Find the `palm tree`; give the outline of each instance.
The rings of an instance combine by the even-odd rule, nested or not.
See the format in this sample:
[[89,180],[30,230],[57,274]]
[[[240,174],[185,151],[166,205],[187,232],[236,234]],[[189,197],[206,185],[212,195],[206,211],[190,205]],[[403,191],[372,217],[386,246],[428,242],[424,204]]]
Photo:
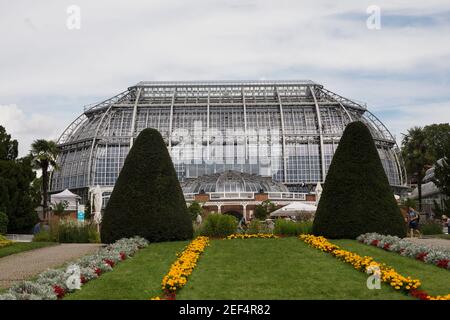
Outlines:
[[427,137],[424,131],[421,127],[414,127],[409,129],[402,141],[402,151],[407,172],[412,176],[414,176],[417,183],[418,193],[418,199],[419,211],[422,211],[422,180],[425,174],[426,166],[431,164],[432,162],[430,158],[428,150]]
[[42,176],[43,210],[43,218],[47,219],[48,203],[49,177],[49,168],[52,167],[55,169],[57,169],[56,159],[59,152],[57,145],[54,141],[50,141],[43,139],[38,139],[33,142],[31,146],[31,154],[33,158],[33,164],[36,169],[42,170]]

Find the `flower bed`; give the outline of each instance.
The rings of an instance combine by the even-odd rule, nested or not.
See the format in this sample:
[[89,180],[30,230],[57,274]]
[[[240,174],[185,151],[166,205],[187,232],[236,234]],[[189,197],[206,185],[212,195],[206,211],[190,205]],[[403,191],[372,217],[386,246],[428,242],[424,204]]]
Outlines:
[[407,293],[414,297],[424,300],[450,300],[450,294],[443,296],[430,296],[424,291],[418,289],[421,284],[420,280],[409,277],[405,277],[400,274],[393,268],[377,262],[371,257],[366,256],[362,257],[354,253],[342,249],[338,246],[329,242],[328,240],[320,236],[319,237],[311,235],[300,235],[299,238],[306,243],[315,248],[328,253],[352,265],[357,270],[369,273],[375,270],[379,270],[380,274],[380,280],[388,284],[396,290]]
[[0,300],[54,300],[63,298],[66,293],[79,289],[81,285],[89,281],[98,277],[103,273],[111,270],[117,263],[134,255],[139,249],[148,246],[148,241],[140,237],[133,237],[119,240],[99,250],[96,254],[85,256],[69,264],[67,269],[50,269],[40,274],[35,281],[24,281],[11,287],[8,292],[0,296]]
[[226,239],[243,239],[258,238],[262,238],[266,239],[271,238],[280,238],[276,235],[267,233],[259,233],[255,234],[233,234],[226,237]]
[[[184,249],[182,253],[178,254],[178,258],[171,266],[169,271],[162,281],[162,288],[164,292],[164,298],[170,300],[175,300],[177,291],[184,287],[187,282],[187,279],[194,269],[200,256],[209,244],[209,238],[204,236],[200,236],[195,239]],[[151,300],[160,300],[160,297],[156,297]]]
[[358,241],[365,244],[375,246],[391,252],[395,252],[407,257],[411,258],[449,270],[450,270],[450,250],[437,249],[424,245],[420,245],[404,239],[395,236],[383,235],[375,233],[367,233],[357,237]]

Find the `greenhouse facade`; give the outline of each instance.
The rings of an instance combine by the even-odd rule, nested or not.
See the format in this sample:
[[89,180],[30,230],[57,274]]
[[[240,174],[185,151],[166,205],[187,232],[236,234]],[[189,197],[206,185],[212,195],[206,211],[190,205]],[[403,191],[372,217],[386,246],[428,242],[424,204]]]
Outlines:
[[318,183],[323,183],[333,156],[345,127],[350,121],[362,121],[369,127],[391,186],[395,188],[405,185],[405,173],[395,140],[386,127],[362,104],[343,97],[312,81],[202,81],[180,82],[150,82],[144,81],[130,87],[123,92],[98,104],[86,107],[83,113],[68,126],[59,139],[58,144],[62,152],[57,160],[61,170],[54,171],[52,175],[51,192],[57,192],[67,188],[81,196],[84,202],[87,198],[90,187],[99,186],[105,191],[105,198],[111,192],[133,141],[144,128],[156,128],[161,134],[169,150],[186,198],[191,199],[196,194],[219,194],[226,198],[228,193],[237,198],[241,197],[240,193],[285,193],[288,198],[312,192]]

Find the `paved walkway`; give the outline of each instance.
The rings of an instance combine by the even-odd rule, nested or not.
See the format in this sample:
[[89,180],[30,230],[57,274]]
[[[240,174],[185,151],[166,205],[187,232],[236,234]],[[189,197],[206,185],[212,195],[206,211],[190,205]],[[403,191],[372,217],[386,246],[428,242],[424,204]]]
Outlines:
[[437,247],[442,248],[448,250],[450,250],[450,240],[435,238],[429,238],[431,239],[423,238],[404,238],[406,239],[413,242],[418,244],[427,245],[431,247]]
[[32,277],[48,269],[58,267],[69,261],[74,260],[82,256],[96,252],[102,244],[61,244],[55,246],[47,247],[10,255],[2,258],[0,258],[0,288],[7,288],[11,286],[16,282]]

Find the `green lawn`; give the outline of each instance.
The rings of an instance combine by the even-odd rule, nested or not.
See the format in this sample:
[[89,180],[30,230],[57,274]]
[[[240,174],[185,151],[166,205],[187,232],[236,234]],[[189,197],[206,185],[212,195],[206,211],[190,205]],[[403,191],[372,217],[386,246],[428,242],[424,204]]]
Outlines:
[[148,247],[137,252],[135,256],[120,263],[110,272],[104,274],[99,278],[91,281],[82,286],[82,289],[73,293],[68,295],[65,299],[74,300],[86,300],[131,299],[135,300],[140,299],[148,299],[161,294],[161,282],[163,277],[168,271],[171,265],[176,259],[176,253],[181,252],[188,242],[167,242],[151,244]]
[[277,239],[216,240],[211,241],[211,246],[205,250],[187,284],[180,292],[176,299],[410,299],[406,295],[396,292],[384,284],[381,290],[369,290],[366,286],[367,276],[363,273],[355,270],[349,265],[338,260],[330,255],[309,247],[296,237]]
[[419,279],[422,283],[421,289],[426,290],[429,294],[436,295],[445,295],[450,293],[450,271],[406,257],[404,257],[397,253],[389,252],[379,248],[363,244],[353,240],[332,240],[332,242],[347,250],[354,252],[362,256],[371,256],[378,262],[382,262],[395,268],[400,274]]
[[55,245],[58,243],[50,242],[16,242],[6,247],[0,248],[0,258],[13,254],[17,253],[36,249],[50,246]]
[[[413,299],[383,284],[381,290],[369,290],[366,286],[367,275],[328,254],[312,248],[295,237],[277,239],[212,240],[200,258],[196,268],[190,277],[187,284],[177,295],[177,299],[391,299]],[[183,249],[187,242],[154,243],[139,251],[133,258],[120,263],[112,272],[107,273],[83,286],[81,290],[67,296],[66,299],[148,299],[161,294],[161,280],[177,257],[176,253]],[[402,274],[419,278],[422,282],[423,288],[431,294],[445,294],[450,293],[448,271],[372,247],[361,244],[353,240],[335,240],[338,245],[362,255],[371,255],[378,261],[386,263],[394,267]]]

